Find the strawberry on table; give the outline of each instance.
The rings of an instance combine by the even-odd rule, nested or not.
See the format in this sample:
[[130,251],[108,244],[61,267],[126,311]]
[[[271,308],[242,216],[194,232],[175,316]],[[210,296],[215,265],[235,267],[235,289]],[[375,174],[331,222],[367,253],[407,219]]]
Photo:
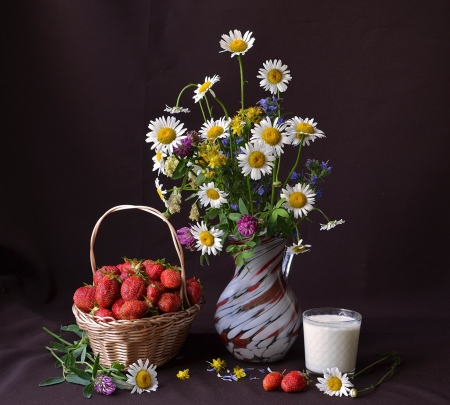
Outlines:
[[181,302],[179,295],[172,293],[166,293],[162,294],[158,302],[158,309],[163,313],[176,312],[180,308]]
[[300,392],[305,390],[309,385],[310,381],[306,374],[296,370],[294,370],[287,374],[283,379],[281,383],[281,387],[284,392]]
[[192,282],[186,286],[186,291],[189,301],[190,305],[196,305],[201,299],[203,295],[203,289],[200,283],[198,282]]
[[75,292],[73,298],[74,303],[78,308],[84,312],[90,312],[95,306],[95,297],[96,287],[90,285],[86,285],[78,288]]
[[271,391],[279,389],[281,385],[282,379],[283,381],[283,376],[281,373],[277,372],[269,372],[271,373],[267,374],[263,380],[262,385],[263,383],[263,388],[267,391]]

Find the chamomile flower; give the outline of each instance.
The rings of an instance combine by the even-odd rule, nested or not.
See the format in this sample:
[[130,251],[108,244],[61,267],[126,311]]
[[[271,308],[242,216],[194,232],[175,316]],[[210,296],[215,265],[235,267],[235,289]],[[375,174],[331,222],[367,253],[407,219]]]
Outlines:
[[160,198],[164,203],[167,208],[167,201],[164,196],[168,192],[165,190],[163,190],[163,185],[159,183],[159,178],[156,178],[155,183],[155,187],[156,185],[157,192]]
[[220,41],[220,45],[223,50],[219,52],[231,51],[231,57],[238,55],[243,55],[252,47],[255,40],[252,36],[252,32],[248,31],[242,36],[241,31],[237,30],[229,31],[229,35],[224,34]]
[[166,108],[163,110],[166,112],[168,112],[172,114],[176,114],[181,112],[185,113],[189,113],[191,111],[187,108],[180,107],[178,106],[170,107],[166,105]]
[[182,123],[174,117],[162,117],[150,122],[149,127],[152,131],[147,134],[146,142],[153,142],[151,149],[155,149],[157,151],[173,154],[173,148],[179,145],[186,135],[183,135],[186,131]]
[[158,170],[158,175],[161,173],[165,174],[164,163],[165,165],[165,159],[167,156],[164,152],[156,151],[156,152],[152,159],[154,163],[153,170],[154,171]]
[[304,245],[302,244],[302,240],[299,240],[297,244],[294,243],[293,245],[287,248],[287,252],[291,254],[298,255],[296,254],[304,253],[310,251],[310,249],[311,245]]
[[212,227],[209,230],[203,221],[199,224],[197,221],[197,224],[191,227],[191,232],[195,239],[197,240],[196,245],[197,250],[202,252],[203,256],[206,252],[209,256],[211,253],[215,255],[222,250],[222,243],[220,238],[223,234],[223,231]]
[[276,156],[280,156],[283,151],[283,144],[289,144],[290,142],[287,132],[284,132],[285,126],[284,124],[278,124],[279,117],[275,118],[273,124],[268,116],[258,124],[255,124],[254,128],[251,129],[252,136],[250,141],[257,141],[259,140],[270,147],[270,148]]
[[217,139],[222,138],[229,136],[229,128],[231,120],[224,117],[220,119],[216,120],[212,119],[204,123],[199,133],[203,139],[213,142]]
[[251,179],[255,180],[259,180],[262,175],[266,175],[271,173],[273,166],[273,162],[276,158],[269,146],[258,140],[256,143],[248,143],[241,149],[241,153],[237,157],[239,162],[238,164],[244,176],[250,175]]
[[214,98],[216,97],[214,92],[210,89],[214,84],[220,80],[220,78],[217,74],[212,77],[205,77],[205,80],[203,84],[198,84],[198,88],[195,91],[194,99],[196,103],[204,97],[208,91],[211,93]]
[[281,198],[285,198],[286,200],[282,205],[282,207],[294,212],[294,218],[296,219],[308,214],[308,211],[312,210],[315,203],[315,193],[307,184],[303,185],[301,183],[297,183],[294,187],[287,185],[286,189],[282,189],[280,196]]
[[316,138],[320,138],[325,137],[324,133],[316,127],[317,123],[312,119],[305,118],[305,119],[296,116],[287,122],[287,132],[289,133],[289,137],[293,146],[299,145],[301,141],[303,134],[304,136],[303,145],[309,145],[309,141],[313,142]]
[[321,225],[320,230],[327,230],[327,231],[337,226],[338,225],[345,223],[345,221],[341,219],[342,220],[336,220],[330,221],[326,224],[319,224]]
[[320,391],[322,391],[326,394],[331,396],[335,395],[341,397],[343,395],[348,396],[350,389],[353,385],[349,380],[346,374],[342,374],[336,366],[331,368],[327,368],[325,373],[324,369],[324,378],[318,378],[319,383],[316,385]]
[[157,374],[155,370],[157,365],[149,365],[149,360],[147,359],[144,364],[140,358],[137,363],[130,365],[128,369],[127,379],[127,383],[134,385],[131,394],[137,392],[140,394],[145,391],[147,392],[154,391],[158,388],[158,382],[156,378]]
[[257,78],[261,78],[260,85],[264,90],[269,91],[273,94],[276,94],[278,91],[283,92],[287,90],[287,84],[292,78],[288,69],[287,71],[287,65],[283,65],[281,60],[268,60],[263,64],[263,68],[259,69]]
[[225,197],[229,195],[216,187],[212,181],[206,185],[200,186],[200,191],[197,193],[200,199],[200,201],[203,207],[210,205],[214,208],[220,208],[221,204],[227,203],[227,199]]

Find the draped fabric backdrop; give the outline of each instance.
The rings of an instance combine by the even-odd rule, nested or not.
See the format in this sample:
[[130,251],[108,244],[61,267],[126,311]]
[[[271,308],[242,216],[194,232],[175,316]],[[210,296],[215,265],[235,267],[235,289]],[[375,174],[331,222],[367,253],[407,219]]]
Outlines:
[[[289,68],[293,78],[283,96],[283,111],[314,119],[327,136],[305,148],[302,157],[328,161],[333,173],[325,181],[321,208],[333,219],[344,219],[346,223],[328,232],[318,230],[323,218],[313,212],[304,242],[313,246],[310,252],[295,257],[289,280],[302,308],[336,306],[355,310],[363,314],[363,330],[375,322],[409,320],[421,328],[421,321],[435,327],[449,323],[448,299],[449,281],[448,231],[450,215],[447,198],[450,137],[449,27],[450,3],[444,0],[356,0],[204,1],[21,0],[2,3],[2,105],[0,207],[0,294],[2,307],[18,301],[17,310],[42,316],[60,326],[75,322],[71,310],[73,290],[92,279],[89,257],[89,242],[94,224],[107,209],[120,204],[146,205],[165,210],[154,188],[153,152],[145,141],[149,121],[165,115],[165,105],[174,106],[180,90],[188,83],[202,83],[205,77],[217,74],[221,79],[213,88],[232,115],[240,107],[239,64],[229,53],[220,53],[219,38],[231,30],[252,31],[256,44],[243,56],[246,104],[251,105],[268,94],[260,86],[256,74],[267,59],[281,59]],[[94,245],[98,265],[120,263],[123,256],[178,261],[167,228],[154,217],[139,211],[121,211],[104,219]],[[225,252],[200,267],[198,253],[185,252],[187,275],[199,277],[205,287],[206,304],[193,326],[193,333],[214,333],[213,315],[215,303],[233,273],[233,260]],[[176,116],[190,129],[200,130],[202,117],[189,89],[179,103],[193,112]],[[189,204],[170,219],[176,228],[188,225]],[[287,152],[286,162],[295,158]],[[18,322],[9,317],[3,322]]]

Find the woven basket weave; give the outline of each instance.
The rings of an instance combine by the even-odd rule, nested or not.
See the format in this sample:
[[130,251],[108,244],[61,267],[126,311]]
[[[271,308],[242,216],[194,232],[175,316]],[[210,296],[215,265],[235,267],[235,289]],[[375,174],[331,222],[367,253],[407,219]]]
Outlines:
[[96,271],[96,263],[93,249],[98,230],[101,223],[106,216],[116,211],[128,209],[137,209],[147,212],[156,216],[166,223],[170,230],[173,242],[180,261],[182,283],[180,291],[181,298],[189,308],[180,311],[136,320],[120,320],[108,322],[97,322],[92,315],[82,311],[74,305],[72,309],[79,327],[86,332],[94,355],[100,354],[100,363],[107,368],[114,362],[124,364],[126,368],[139,359],[149,359],[150,363],[160,366],[175,357],[185,342],[192,324],[199,312],[204,302],[191,306],[188,301],[186,290],[184,259],[182,248],[174,228],[162,213],[150,207],[144,206],[122,205],[111,208],[99,219],[93,230],[90,246],[90,254],[92,273]]

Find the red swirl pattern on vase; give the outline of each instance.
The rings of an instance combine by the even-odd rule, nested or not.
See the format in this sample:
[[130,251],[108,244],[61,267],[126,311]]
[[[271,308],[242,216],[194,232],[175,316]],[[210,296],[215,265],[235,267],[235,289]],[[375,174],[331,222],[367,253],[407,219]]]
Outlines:
[[286,239],[265,238],[254,250],[254,256],[241,266],[235,266],[235,272],[233,277],[222,293],[216,305],[215,320],[216,330],[225,346],[237,359],[252,362],[273,362],[282,359],[286,354],[298,336],[301,325],[301,311],[294,293],[287,283],[286,276],[288,269],[282,267],[282,263],[290,263],[290,260],[284,260],[286,252]]

